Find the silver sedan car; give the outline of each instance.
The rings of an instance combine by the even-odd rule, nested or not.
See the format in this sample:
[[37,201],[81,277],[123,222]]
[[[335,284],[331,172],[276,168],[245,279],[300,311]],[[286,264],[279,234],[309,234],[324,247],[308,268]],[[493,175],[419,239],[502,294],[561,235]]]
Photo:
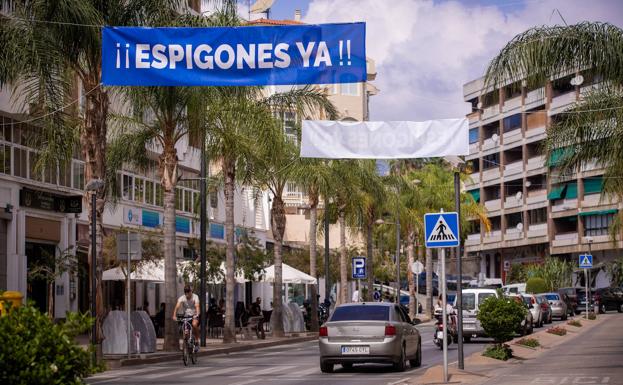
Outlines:
[[562,320],[566,320],[568,315],[567,305],[563,299],[561,298],[560,294],[551,292],[553,293],[547,293],[543,294],[547,299],[551,307],[552,311],[552,317],[558,317]]
[[385,303],[371,302],[369,303],[360,303],[344,304],[336,307],[329,319],[320,329],[319,335],[320,367],[322,372],[328,373],[332,372],[335,364],[340,364],[347,369],[358,363],[391,363],[397,371],[404,371],[408,362],[413,367],[420,367],[422,355],[420,334],[413,324],[404,308],[394,303]]

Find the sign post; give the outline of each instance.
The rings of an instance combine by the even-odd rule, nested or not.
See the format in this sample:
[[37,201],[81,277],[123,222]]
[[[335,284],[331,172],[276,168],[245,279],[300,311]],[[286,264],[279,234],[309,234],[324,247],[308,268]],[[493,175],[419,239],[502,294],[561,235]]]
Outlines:
[[[131,329],[131,260],[141,260],[142,254],[142,247],[140,234],[136,233],[131,233],[129,229],[126,233],[120,233],[117,237],[117,247],[119,260],[125,255],[127,264],[126,275],[126,303],[127,325],[127,343],[128,349],[127,354],[129,359],[131,355],[132,336]],[[125,245],[125,251],[123,250]]]
[[585,286],[586,314],[585,316],[588,320],[589,307],[590,297],[589,290],[588,273],[588,269],[593,268],[593,256],[589,254],[583,254],[579,256],[579,268],[582,268],[584,270]]
[[419,303],[418,299],[419,289],[419,274],[423,272],[424,267],[422,263],[418,260],[419,261],[415,261],[411,266],[411,269],[412,273],[416,275],[416,290],[415,299],[416,317],[419,313]]
[[357,285],[356,289],[358,292],[357,301],[360,301],[361,295],[360,280],[366,278],[366,258],[359,256],[352,258],[352,278],[357,280]]
[[444,213],[443,211],[439,213],[429,213],[424,215],[425,229],[425,244],[427,248],[440,248],[441,275],[442,307],[443,337],[443,382],[447,384],[448,378],[448,352],[447,341],[448,337],[447,330],[447,314],[446,307],[447,303],[446,290],[445,255],[445,248],[459,246],[459,230],[458,213],[454,212]]

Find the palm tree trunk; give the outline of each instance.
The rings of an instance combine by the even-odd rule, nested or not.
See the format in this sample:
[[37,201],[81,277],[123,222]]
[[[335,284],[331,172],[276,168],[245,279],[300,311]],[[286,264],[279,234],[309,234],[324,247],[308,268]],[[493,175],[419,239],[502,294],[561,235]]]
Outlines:
[[[310,253],[310,275],[317,279],[317,234],[316,230],[317,220],[317,195],[312,196],[310,193],[310,201],[311,205],[310,210],[310,227],[309,231]],[[311,324],[310,331],[315,332],[319,331],[318,308],[318,300],[317,295],[318,289],[318,283],[311,285]]]
[[224,180],[225,210],[225,225],[226,247],[226,304],[223,343],[231,343],[236,341],[235,324],[235,300],[234,296],[235,286],[235,265],[234,254],[235,250],[234,239],[234,203],[235,177],[236,171],[235,160],[231,159],[225,159],[223,163]]
[[346,234],[345,213],[342,208],[339,212],[340,234],[340,295],[341,303],[348,303],[348,287],[347,289],[348,282],[347,275],[348,271],[347,266]]
[[411,267],[415,261],[415,252],[414,248],[415,238],[415,233],[412,231],[410,231],[408,236],[407,255],[408,260],[407,271],[408,282],[409,292],[409,316],[413,319],[417,314],[415,302],[415,283],[413,273],[411,270]]
[[176,304],[177,296],[177,284],[175,244],[176,239],[175,226],[175,188],[170,185],[164,187],[164,253],[165,275],[165,299],[166,305],[164,339],[163,349],[166,351],[175,351],[179,350],[179,337],[177,331],[177,324],[172,320],[173,312]]
[[280,194],[276,194],[273,199],[271,210],[272,231],[275,242],[274,253],[274,270],[275,280],[273,286],[273,312],[271,316],[271,325],[274,337],[284,337],[283,318],[283,300],[282,302],[283,292],[282,287],[283,287],[282,264],[283,238],[285,231],[286,222],[285,207],[284,203]]
[[367,264],[367,283],[368,289],[366,299],[368,301],[373,301],[374,291],[374,272],[373,249],[373,223],[370,219],[366,225],[366,242]]
[[[86,96],[84,129],[81,133],[80,140],[83,156],[85,160],[85,179],[87,183],[94,179],[104,180],[106,176],[106,154],[107,132],[107,121],[109,105],[108,93],[102,87],[96,87],[99,83],[99,72],[92,76],[83,78],[83,88]],[[102,343],[104,337],[102,328],[104,316],[103,291],[102,285],[103,263],[103,244],[104,236],[103,215],[106,199],[106,185],[96,193],[96,219],[92,218],[92,210],[88,210],[89,222],[95,220],[96,226],[96,242],[97,252],[95,264],[95,288],[91,288],[91,292],[95,291],[96,315],[96,357],[99,363],[103,358]],[[89,203],[91,200],[91,192],[85,192],[85,197]],[[89,256],[93,254],[89,245]],[[92,258],[89,258],[89,264],[92,265]],[[88,230],[91,231],[91,225]]]
[[426,263],[425,267],[426,273],[426,311],[431,320],[433,316],[433,286],[432,282],[433,276],[433,264],[432,249],[426,249]]

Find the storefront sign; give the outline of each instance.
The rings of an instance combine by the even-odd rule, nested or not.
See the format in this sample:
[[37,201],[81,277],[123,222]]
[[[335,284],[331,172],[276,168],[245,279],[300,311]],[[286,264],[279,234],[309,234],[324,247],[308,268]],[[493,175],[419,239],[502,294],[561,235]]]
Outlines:
[[141,218],[142,220],[141,212],[142,210],[138,208],[134,208],[124,207],[123,212],[123,222],[127,224],[140,225],[141,225]]
[[37,190],[23,188],[20,191],[20,206],[50,211],[54,211],[62,213],[82,213],[82,196],[65,196]]

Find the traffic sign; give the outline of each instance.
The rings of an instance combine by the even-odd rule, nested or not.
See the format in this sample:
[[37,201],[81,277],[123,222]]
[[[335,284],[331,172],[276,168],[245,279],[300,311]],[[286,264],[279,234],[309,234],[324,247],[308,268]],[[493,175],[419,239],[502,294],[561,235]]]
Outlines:
[[589,254],[579,255],[579,267],[582,268],[592,268],[593,266],[593,256]]
[[424,265],[419,261],[415,261],[411,266],[411,271],[415,274],[420,274],[422,273],[424,269]]
[[424,215],[425,227],[425,246],[428,248],[437,248],[454,247],[459,246],[459,236],[458,213],[454,212],[444,212],[440,213],[428,213]]
[[510,261],[506,260],[505,262],[504,260],[504,271],[508,272],[509,270],[510,272],[511,265]]
[[359,257],[353,257],[352,260],[352,278],[355,279],[365,279],[366,277],[366,259],[367,258],[358,256]]

